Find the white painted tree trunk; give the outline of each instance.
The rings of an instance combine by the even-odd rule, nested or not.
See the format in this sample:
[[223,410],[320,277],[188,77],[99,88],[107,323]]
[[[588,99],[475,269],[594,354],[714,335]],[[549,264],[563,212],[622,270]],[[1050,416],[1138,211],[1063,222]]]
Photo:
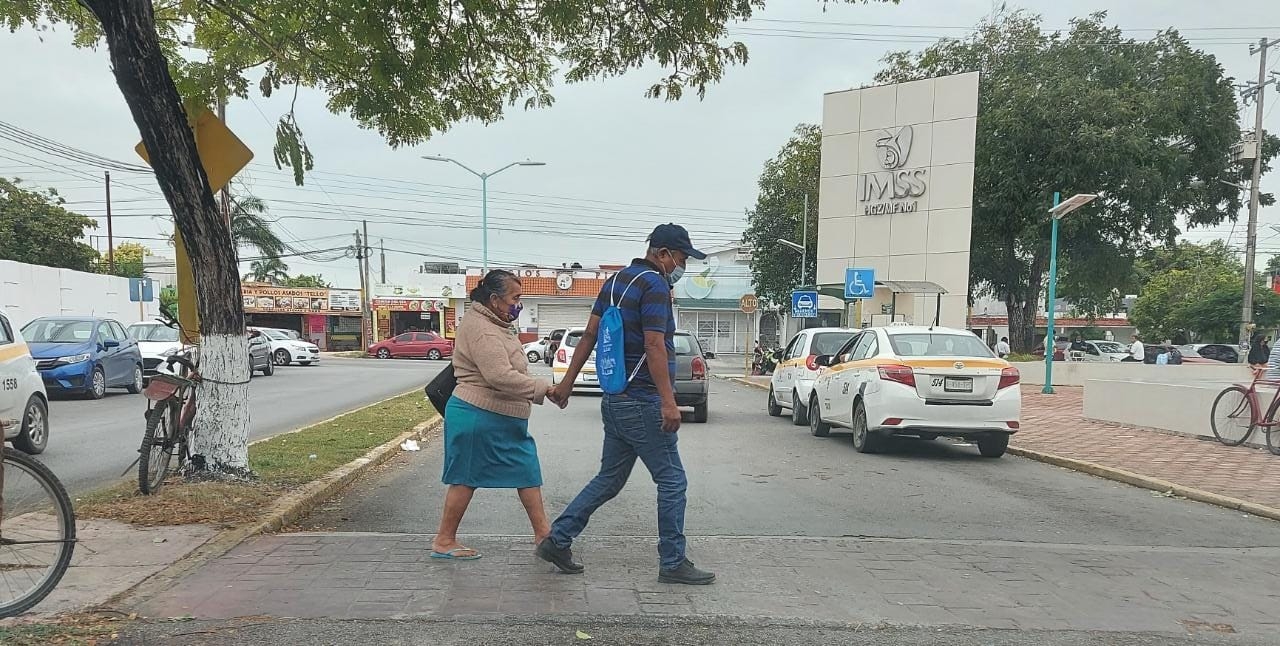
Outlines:
[[191,454],[204,456],[206,468],[213,473],[242,476],[248,473],[247,451],[250,419],[248,401],[249,395],[250,361],[247,336],[211,334],[202,336],[200,352],[200,372],[205,380],[198,388]]

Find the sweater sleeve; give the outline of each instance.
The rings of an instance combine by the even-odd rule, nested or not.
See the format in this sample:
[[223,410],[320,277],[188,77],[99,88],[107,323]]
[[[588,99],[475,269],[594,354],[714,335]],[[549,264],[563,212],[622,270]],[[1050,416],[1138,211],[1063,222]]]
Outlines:
[[530,376],[516,369],[512,364],[502,339],[495,334],[485,334],[475,343],[471,344],[472,358],[482,378],[493,389],[508,395],[517,396],[541,405],[549,386],[547,382]]

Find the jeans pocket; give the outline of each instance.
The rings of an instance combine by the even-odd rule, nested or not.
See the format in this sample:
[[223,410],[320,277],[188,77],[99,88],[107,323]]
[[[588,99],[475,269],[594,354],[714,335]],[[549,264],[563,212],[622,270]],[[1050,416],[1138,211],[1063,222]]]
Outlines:
[[647,430],[649,425],[650,417],[647,410],[649,406],[643,402],[631,401],[614,401],[609,404],[614,431],[632,446],[644,444],[648,434]]

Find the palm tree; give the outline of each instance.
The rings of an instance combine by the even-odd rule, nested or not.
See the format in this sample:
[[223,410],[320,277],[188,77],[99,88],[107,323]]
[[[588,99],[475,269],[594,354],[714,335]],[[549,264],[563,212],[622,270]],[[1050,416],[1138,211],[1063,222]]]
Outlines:
[[255,282],[264,282],[279,285],[284,284],[288,279],[288,265],[278,258],[266,258],[250,262],[250,273],[245,276],[245,280],[251,280]]
[[231,206],[231,232],[237,249],[248,247],[256,249],[262,257],[270,259],[279,258],[286,250],[286,244],[272,231],[264,214],[268,211],[265,202],[252,194],[234,199]]

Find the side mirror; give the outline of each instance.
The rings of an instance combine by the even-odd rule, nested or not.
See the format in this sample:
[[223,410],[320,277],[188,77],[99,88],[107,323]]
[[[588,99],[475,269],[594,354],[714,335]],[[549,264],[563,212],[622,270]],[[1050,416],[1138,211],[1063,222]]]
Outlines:
[[112,339],[102,341],[102,346],[107,349],[116,348],[120,346],[120,342]]
[[829,367],[833,365],[835,361],[835,355],[819,355],[814,362],[818,367]]

